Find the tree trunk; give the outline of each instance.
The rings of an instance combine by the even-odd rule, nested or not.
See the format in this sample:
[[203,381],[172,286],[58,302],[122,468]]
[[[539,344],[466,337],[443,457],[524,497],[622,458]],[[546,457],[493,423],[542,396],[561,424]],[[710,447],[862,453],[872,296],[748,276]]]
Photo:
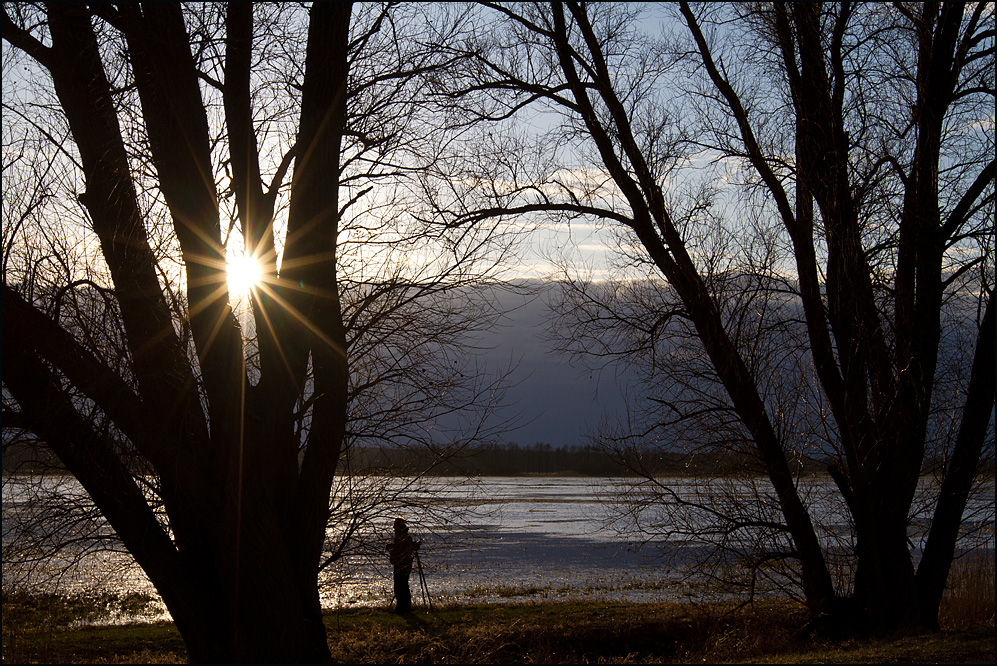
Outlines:
[[234,625],[222,617],[203,618],[197,617],[188,618],[174,614],[174,621],[181,631],[191,663],[329,663],[330,656],[325,629],[320,618],[308,617],[297,604],[284,605],[286,594],[275,600],[272,595],[247,586],[241,591],[238,622]]
[[843,618],[863,630],[868,630],[878,634],[909,631],[919,625],[920,619],[913,566],[908,546],[906,514],[885,510],[873,500],[855,513],[857,567],[855,575],[854,599],[862,615],[858,618]]
[[[335,272],[340,144],[344,124],[350,4],[318,4],[312,9],[300,136],[310,163],[297,163],[288,224],[294,233],[283,258],[302,261],[293,284],[310,287],[304,295],[295,292],[269,314],[281,334],[284,350],[293,350],[292,380],[264,376],[257,387],[248,386],[241,334],[225,294],[225,260],[212,167],[208,125],[180,5],[173,3],[97,7],[126,37],[159,185],[170,212],[187,273],[188,322],[197,351],[196,372],[176,334],[158,279],[90,13],[84,4],[52,4],[49,9],[53,46],[48,49],[4,19],[5,33],[49,69],[81,157],[88,192],[80,197],[89,210],[107,261],[125,326],[138,389],[106,382],[99,373],[81,387],[112,418],[158,473],[165,517],[154,514],[126,468],[114,455],[114,443],[82,420],[45,361],[80,377],[102,363],[80,354],[67,355],[57,336],[30,336],[27,324],[36,313],[4,288],[4,300],[18,307],[19,319],[4,318],[3,336],[24,353],[14,358],[33,370],[11,389],[30,412],[60,458],[79,480],[163,597],[194,662],[327,662],[330,658],[318,595],[317,572],[327,524],[330,488],[345,430],[348,371]],[[291,413],[304,388],[310,356],[318,395],[301,468]],[[45,417],[56,407],[63,417],[47,423]]]
[[991,290],[978,336],[970,382],[956,443],[939,495],[922,558],[917,570],[917,581],[922,623],[929,628],[938,628],[938,612],[952,560],[954,556],[963,515],[981,454],[994,407],[995,389],[995,316],[993,308],[993,293]]
[[[814,615],[829,611],[835,601],[833,586],[812,521],[798,494],[781,444],[766,411],[755,380],[725,328],[718,308],[687,250],[686,243],[669,215],[661,189],[636,142],[625,107],[613,91],[608,70],[603,60],[598,59],[599,95],[612,115],[623,155],[634,168],[635,177],[631,176],[590,100],[588,91],[582,84],[573,63],[565,18],[561,7],[555,3],[552,8],[555,41],[561,66],[584,121],[599,150],[608,171],[630,204],[634,217],[631,227],[657,267],[669,280],[682,300],[719,378],[728,393],[738,416],[751,436],[777,496],[800,561],[807,603]],[[574,3],[570,7],[593,54],[599,53],[600,47],[584,12]]]

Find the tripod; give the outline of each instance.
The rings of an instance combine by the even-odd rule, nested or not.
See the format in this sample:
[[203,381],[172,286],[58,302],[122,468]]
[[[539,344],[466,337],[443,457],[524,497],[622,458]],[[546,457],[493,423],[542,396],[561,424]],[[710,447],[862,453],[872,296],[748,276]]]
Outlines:
[[415,557],[419,572],[420,584],[420,588],[422,592],[424,603],[426,603],[431,611],[433,610],[432,606],[431,597],[428,590],[428,586],[425,579],[424,570],[417,549],[415,552]]

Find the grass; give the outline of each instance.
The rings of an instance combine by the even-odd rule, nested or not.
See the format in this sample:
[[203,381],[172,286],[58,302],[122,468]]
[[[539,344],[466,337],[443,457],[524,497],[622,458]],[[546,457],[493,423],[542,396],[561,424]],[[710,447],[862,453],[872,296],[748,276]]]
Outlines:
[[[621,603],[596,600],[505,604],[452,604],[399,617],[383,609],[365,608],[328,611],[325,617],[333,660],[350,663],[964,663],[994,662],[994,557],[987,548],[955,561],[939,614],[942,632],[887,639],[803,639],[799,631],[808,618],[802,606],[773,600],[743,607],[719,603]],[[83,594],[67,596],[3,591],[3,662],[25,663],[185,663],[186,653],[181,637],[171,622],[143,623],[137,621],[155,610],[155,601],[146,595]],[[92,625],[111,620],[120,624]]]
[[939,622],[943,627],[951,629],[970,629],[989,615],[990,626],[994,625],[995,597],[995,555],[989,546],[984,546],[966,554],[953,562],[947,582],[947,588],[939,609]]
[[[720,652],[739,655],[765,654],[758,644],[758,636],[790,638],[793,627],[803,623],[799,609],[783,605],[769,605],[746,614],[736,613],[724,616],[720,607],[698,607],[677,603],[633,604],[586,601],[505,605],[455,606],[405,617],[383,617],[383,611],[349,611],[331,622],[330,643],[336,661],[378,663],[622,663],[716,661]],[[765,631],[758,631],[758,623],[765,623]]]
[[[989,618],[957,630],[895,639],[824,641],[798,638],[798,630],[807,618],[802,607],[784,602],[765,602],[742,608],[722,604],[658,603],[634,604],[596,601],[453,605],[397,616],[383,609],[347,609],[326,614],[330,648],[336,661],[352,663],[725,663],[965,663],[994,661],[993,596]],[[13,595],[4,594],[3,662],[106,663],[184,663],[186,655],[181,638],[171,623],[100,626],[59,626],[43,621],[44,613],[34,606],[34,624],[25,621],[27,611],[18,616]]]
[[39,594],[20,591],[9,592],[3,591],[4,624],[11,623],[28,626],[83,624],[118,618],[133,619],[153,610],[154,598],[148,594],[138,593],[120,594],[106,593],[64,595],[43,593]]
[[[146,614],[155,611],[153,598],[144,594],[31,594],[21,591],[9,592],[3,591],[3,661],[18,663],[36,662],[45,663],[99,663],[113,661],[124,663],[181,663],[187,658],[183,642],[172,623],[149,624],[137,622]],[[93,624],[108,621],[127,622],[127,624]]]

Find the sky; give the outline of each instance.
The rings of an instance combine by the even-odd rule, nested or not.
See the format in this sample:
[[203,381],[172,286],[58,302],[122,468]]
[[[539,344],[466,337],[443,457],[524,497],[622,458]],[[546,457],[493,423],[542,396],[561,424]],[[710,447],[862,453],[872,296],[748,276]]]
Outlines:
[[[487,349],[480,358],[486,366],[495,369],[515,366],[508,395],[511,404],[500,412],[498,417],[520,425],[508,433],[505,440],[527,445],[543,441],[556,447],[583,444],[589,431],[597,426],[602,418],[622,413],[625,407],[622,391],[626,381],[611,370],[593,371],[552,350],[543,337],[551,315],[542,296],[528,298],[508,294],[503,325],[484,335],[480,342]],[[600,225],[590,221],[576,220],[571,223],[542,223],[519,245],[517,256],[502,273],[506,279],[549,279],[557,276],[559,258],[574,270],[595,279],[605,279],[616,274],[612,264],[612,225]],[[657,8],[648,12],[642,26],[650,35],[660,31],[668,10]],[[5,95],[16,93],[24,81],[4,79]],[[26,68],[13,73],[26,80],[43,74]],[[235,299],[241,297],[234,279],[229,283]],[[5,55],[10,47],[3,41],[2,46]]]
[[[508,393],[517,406],[505,411],[511,421],[515,413],[523,425],[509,435],[509,439],[525,444],[542,441],[557,446],[583,443],[585,433],[607,415],[620,414],[626,406],[621,393],[627,381],[615,376],[612,371],[592,372],[578,364],[571,364],[565,356],[552,352],[542,336],[550,316],[542,296],[510,306],[503,326],[486,335],[482,344],[490,349],[482,357],[488,365],[500,368],[510,363],[519,364],[513,378],[517,383]],[[597,280],[620,274],[612,262],[612,225],[601,227],[591,222],[577,221],[570,224],[542,224],[519,246],[519,255],[506,271],[506,278],[555,278],[557,266],[552,260],[565,248],[571,249],[568,261],[573,268]],[[675,7],[649,6],[640,27],[648,34],[657,35],[674,19]],[[19,82],[4,77],[4,96],[17,94]],[[35,74],[25,69],[14,72],[28,80]],[[2,46],[4,57],[10,47],[5,41]]]
[[[516,365],[511,379],[514,384],[508,394],[511,404],[500,413],[499,418],[520,424],[518,428],[508,433],[506,439],[526,446],[540,441],[556,446],[581,444],[588,429],[595,426],[604,412],[613,413],[623,407],[619,385],[611,372],[595,373],[550,350],[542,335],[550,315],[542,296],[527,300],[511,296],[502,326],[483,336],[481,344],[488,349],[480,358],[487,366],[496,369]],[[556,269],[552,259],[566,248],[571,248],[573,264],[588,268],[594,278],[606,277],[612,272],[606,264],[609,236],[590,222],[576,221],[570,225],[542,224],[519,247],[518,257],[506,268],[505,277],[516,279],[550,278]],[[28,94],[23,86],[36,77],[47,81],[47,76],[26,58],[24,68],[5,72],[3,96]],[[241,297],[236,279],[229,279],[234,299]],[[5,40],[1,47],[6,58],[11,47]]]

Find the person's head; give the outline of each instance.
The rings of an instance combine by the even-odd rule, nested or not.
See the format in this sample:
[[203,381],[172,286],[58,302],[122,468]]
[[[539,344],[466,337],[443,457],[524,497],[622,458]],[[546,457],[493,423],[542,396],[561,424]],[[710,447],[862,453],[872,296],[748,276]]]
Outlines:
[[394,531],[397,533],[403,533],[408,531],[407,524],[404,518],[400,517],[396,517],[394,520]]

